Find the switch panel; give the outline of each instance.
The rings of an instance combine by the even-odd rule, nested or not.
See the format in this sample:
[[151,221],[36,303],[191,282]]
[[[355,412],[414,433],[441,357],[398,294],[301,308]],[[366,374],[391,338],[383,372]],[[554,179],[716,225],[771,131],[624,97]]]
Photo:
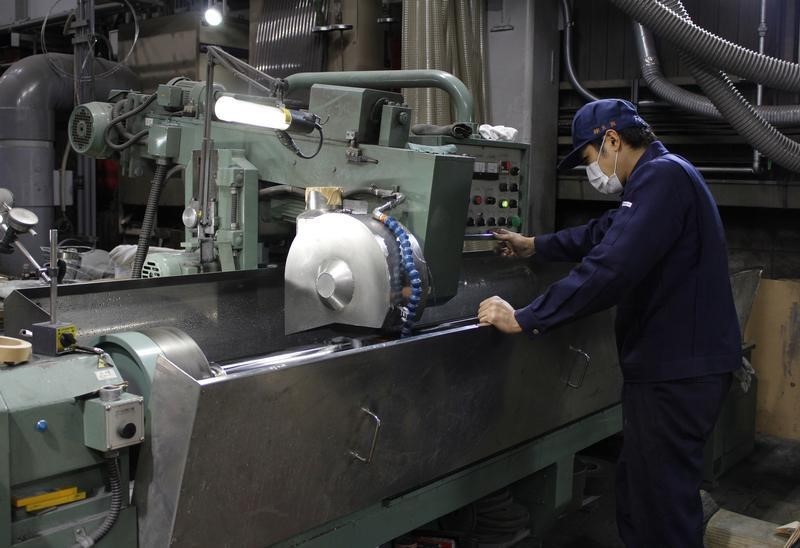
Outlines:
[[[465,234],[479,234],[500,228],[517,232],[521,231],[525,214],[523,208],[526,198],[522,189],[526,188],[525,174],[527,170],[527,146],[515,143],[493,144],[490,146],[459,146],[459,153],[475,156],[474,170],[468,212],[465,222]],[[464,240],[464,253],[492,251],[495,245],[494,240]]]
[[530,148],[526,143],[492,141],[481,139],[457,139],[447,136],[412,136],[411,141],[418,144],[434,146],[451,145],[456,147],[456,154],[474,157],[472,182],[468,202],[468,212],[464,220],[465,238],[463,244],[463,253],[490,252],[497,246],[494,238],[482,236],[488,232],[502,228],[510,231],[521,232],[529,230],[531,220],[530,185],[528,171]]
[[137,444],[144,440],[144,420],[143,397],[121,392],[115,399],[105,401],[100,397],[86,400],[84,410],[84,442],[86,446],[103,452],[110,451]]

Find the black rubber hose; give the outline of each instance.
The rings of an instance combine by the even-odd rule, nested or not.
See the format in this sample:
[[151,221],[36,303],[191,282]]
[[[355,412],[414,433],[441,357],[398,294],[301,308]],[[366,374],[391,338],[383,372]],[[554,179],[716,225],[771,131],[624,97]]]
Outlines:
[[131,276],[133,278],[141,278],[142,269],[149,249],[150,241],[161,192],[165,180],[165,176],[168,170],[168,166],[163,164],[157,164],[153,177],[139,236],[138,244],[134,258]]
[[572,48],[572,29],[573,23],[567,0],[561,0],[560,4],[563,20],[564,18],[563,44],[564,60],[568,78],[575,91],[581,95],[587,101],[595,101],[600,99],[584,87],[578,78],[573,65]]
[[800,92],[800,65],[758,53],[721,38],[696,25],[691,21],[674,12],[662,2],[650,0],[611,0],[612,3],[633,19],[641,23],[653,31],[683,48],[689,47],[692,55],[707,64],[756,82],[787,91]]
[[[800,172],[800,144],[784,135],[766,121],[741,94],[726,75],[720,71],[707,67],[696,57],[683,51],[680,55],[698,84],[729,124],[755,148],[778,164],[795,172]],[[680,0],[665,0],[664,6],[689,21],[689,16]]]
[[122,508],[123,500],[123,492],[121,482],[118,458],[116,456],[106,458],[109,472],[109,480],[111,491],[111,504],[104,520],[98,528],[90,534],[73,544],[73,548],[87,548],[94,545],[110,532],[118,519]]
[[[724,119],[721,113],[707,97],[686,90],[668,81],[664,76],[662,72],[652,33],[638,22],[633,23],[641,72],[650,90],[656,95],[666,101],[692,113],[716,119]],[[754,106],[755,110],[768,122],[777,126],[792,126],[800,124],[800,105],[773,105],[768,106]]]

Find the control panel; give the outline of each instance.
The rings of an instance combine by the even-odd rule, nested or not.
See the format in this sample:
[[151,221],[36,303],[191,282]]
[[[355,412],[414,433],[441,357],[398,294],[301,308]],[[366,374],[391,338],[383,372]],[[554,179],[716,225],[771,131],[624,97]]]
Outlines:
[[468,213],[465,222],[465,231],[464,252],[480,252],[493,250],[495,243],[490,237],[481,237],[499,228],[517,232],[522,230],[527,192],[525,173],[526,149],[521,149],[519,144],[508,144],[508,147],[496,146],[467,147],[458,151],[475,157]]
[[473,175],[467,216],[464,221],[465,235],[463,249],[464,253],[485,252],[494,250],[496,242],[490,232],[501,228],[516,232],[525,232],[530,224],[529,213],[531,209],[527,168],[528,164],[529,145],[522,143],[484,140],[480,139],[459,139],[443,136],[413,136],[411,141],[426,145],[455,145],[457,154],[474,157]]

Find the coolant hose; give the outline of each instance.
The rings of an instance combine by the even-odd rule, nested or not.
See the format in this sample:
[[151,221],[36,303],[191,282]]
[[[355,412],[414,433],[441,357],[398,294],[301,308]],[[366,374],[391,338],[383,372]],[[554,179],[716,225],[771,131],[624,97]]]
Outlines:
[[140,231],[136,252],[134,257],[131,278],[141,278],[142,269],[149,249],[150,239],[152,232],[161,192],[168,168],[166,164],[157,164],[153,178]]
[[800,65],[758,53],[733,43],[711,33],[671,10],[665,3],[651,0],[611,0],[612,3],[632,18],[680,47],[691,51],[693,56],[707,64],[759,83],[783,90],[795,92],[800,91]]
[[[723,119],[722,115],[710,100],[705,96],[688,91],[672,83],[663,76],[652,33],[640,23],[634,21],[633,24],[641,72],[650,90],[660,98],[689,112],[716,119]],[[768,122],[777,126],[791,126],[800,124],[800,105],[773,105],[768,106],[754,106],[755,110]]]
[[422,283],[421,274],[417,269],[414,261],[412,245],[409,237],[402,225],[395,219],[382,212],[380,207],[373,212],[374,218],[385,225],[393,234],[398,242],[401,258],[401,264],[411,287],[411,294],[406,305],[406,312],[401,329],[401,339],[413,335],[413,327],[417,319],[417,310],[422,299]]
[[111,491],[111,504],[104,520],[98,528],[90,534],[79,538],[72,548],[87,548],[93,546],[109,533],[115,524],[120,514],[123,501],[123,495],[118,458],[115,456],[106,458],[109,472],[109,480]]
[[578,78],[573,65],[572,38],[572,29],[573,23],[567,0],[561,0],[560,4],[562,15],[564,21],[563,42],[564,62],[568,78],[575,91],[588,101],[595,101],[600,99],[584,87]]

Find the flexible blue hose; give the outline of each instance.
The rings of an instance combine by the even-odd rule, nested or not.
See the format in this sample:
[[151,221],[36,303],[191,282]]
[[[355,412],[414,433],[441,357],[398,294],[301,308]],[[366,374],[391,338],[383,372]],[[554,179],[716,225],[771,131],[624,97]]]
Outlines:
[[406,306],[407,313],[401,328],[401,339],[412,335],[413,327],[417,319],[417,310],[422,299],[422,281],[421,276],[414,262],[412,245],[408,234],[399,222],[392,217],[384,214],[379,220],[393,233],[398,242],[401,255],[401,263],[411,287],[411,293]]

